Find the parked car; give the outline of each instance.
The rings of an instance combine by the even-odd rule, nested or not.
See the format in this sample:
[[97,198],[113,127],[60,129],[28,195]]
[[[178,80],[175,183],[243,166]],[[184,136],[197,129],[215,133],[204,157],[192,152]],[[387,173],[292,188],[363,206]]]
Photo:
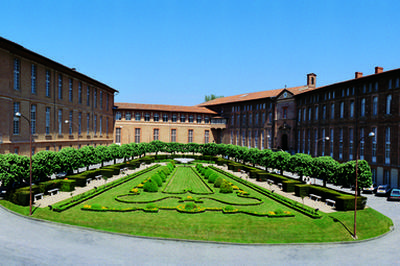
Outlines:
[[378,186],[376,184],[372,184],[370,187],[366,187],[362,188],[362,192],[365,193],[376,193]]
[[377,189],[376,194],[378,196],[388,196],[391,190],[390,186],[387,184],[385,185],[379,185]]
[[67,176],[67,172],[59,172],[61,173],[57,173],[56,176],[58,179],[62,179],[66,177]]
[[392,189],[388,197],[388,200],[400,200],[400,190],[399,188],[395,188],[393,189]]

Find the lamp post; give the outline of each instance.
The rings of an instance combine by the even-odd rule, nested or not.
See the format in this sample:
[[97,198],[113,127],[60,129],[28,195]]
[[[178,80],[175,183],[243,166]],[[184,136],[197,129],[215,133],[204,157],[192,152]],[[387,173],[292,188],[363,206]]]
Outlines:
[[73,125],[77,127],[78,131],[78,139],[80,134],[81,136],[80,128],[77,124],[72,121],[68,120],[65,120],[64,123],[66,124],[70,124],[71,126],[71,134],[70,134],[71,136],[73,132],[72,131],[72,127]]
[[29,126],[29,140],[30,144],[29,155],[30,160],[29,171],[29,187],[30,185],[29,194],[29,207],[30,205],[29,212],[29,216],[33,215],[32,214],[32,127],[30,119],[29,119],[23,115],[19,112],[14,113],[14,117],[19,119],[21,117],[25,119],[28,122]]
[[316,141],[314,156],[315,157],[317,156],[318,152],[318,142],[321,141],[328,141],[330,140],[329,136],[326,136],[326,137],[319,139]]
[[[356,156],[355,176],[355,194],[354,219],[354,233],[353,238],[356,239],[357,239],[356,228],[357,230],[357,218],[356,220],[357,214],[357,205],[358,187],[358,166],[359,148],[359,143],[366,137],[361,137],[357,143]],[[369,138],[371,138],[375,137],[375,133],[374,132],[370,132],[368,135]]]

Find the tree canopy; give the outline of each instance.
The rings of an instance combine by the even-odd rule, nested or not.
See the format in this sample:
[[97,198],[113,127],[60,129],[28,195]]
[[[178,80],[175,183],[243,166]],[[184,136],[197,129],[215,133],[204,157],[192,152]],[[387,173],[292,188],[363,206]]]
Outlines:
[[207,102],[215,99],[225,97],[223,96],[217,96],[214,94],[210,94],[212,95],[205,95],[204,101]]

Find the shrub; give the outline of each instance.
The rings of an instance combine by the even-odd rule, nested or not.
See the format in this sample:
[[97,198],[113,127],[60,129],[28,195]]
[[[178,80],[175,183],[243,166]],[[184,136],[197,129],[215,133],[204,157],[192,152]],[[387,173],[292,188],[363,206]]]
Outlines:
[[62,180],[60,188],[61,191],[67,192],[74,191],[75,189],[75,180]]
[[232,193],[233,191],[232,185],[230,183],[225,180],[224,180],[221,185],[220,188],[220,193]]
[[214,183],[219,176],[217,175],[219,174],[213,173],[210,175],[209,174],[208,181],[210,183]]
[[159,186],[157,187],[161,187],[163,182],[161,178],[157,172],[156,174],[155,174],[151,176],[151,180],[157,184]]
[[143,186],[144,191],[149,192],[157,192],[158,190],[158,184],[154,181],[151,179],[149,179]]
[[165,173],[163,171],[159,171],[158,174],[162,180],[164,182],[165,182],[167,177]]
[[219,188],[224,180],[222,177],[218,177],[215,181],[214,183],[214,187],[215,187]]

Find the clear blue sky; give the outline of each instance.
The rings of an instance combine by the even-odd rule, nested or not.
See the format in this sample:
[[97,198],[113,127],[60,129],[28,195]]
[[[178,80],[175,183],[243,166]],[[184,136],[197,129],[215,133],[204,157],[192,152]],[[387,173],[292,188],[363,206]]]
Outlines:
[[203,102],[204,96],[212,93],[225,96],[301,85],[306,84],[306,73],[317,73],[317,86],[324,85],[353,78],[355,70],[372,75],[375,66],[381,66],[386,70],[400,68],[400,1],[341,1],[337,0],[311,1],[253,1],[213,0],[207,1],[195,0],[165,1],[101,0],[59,1],[43,0],[29,1],[14,0],[3,1],[0,19],[0,36],[20,44],[27,48],[94,78],[120,91],[115,98],[116,102],[193,105]]

